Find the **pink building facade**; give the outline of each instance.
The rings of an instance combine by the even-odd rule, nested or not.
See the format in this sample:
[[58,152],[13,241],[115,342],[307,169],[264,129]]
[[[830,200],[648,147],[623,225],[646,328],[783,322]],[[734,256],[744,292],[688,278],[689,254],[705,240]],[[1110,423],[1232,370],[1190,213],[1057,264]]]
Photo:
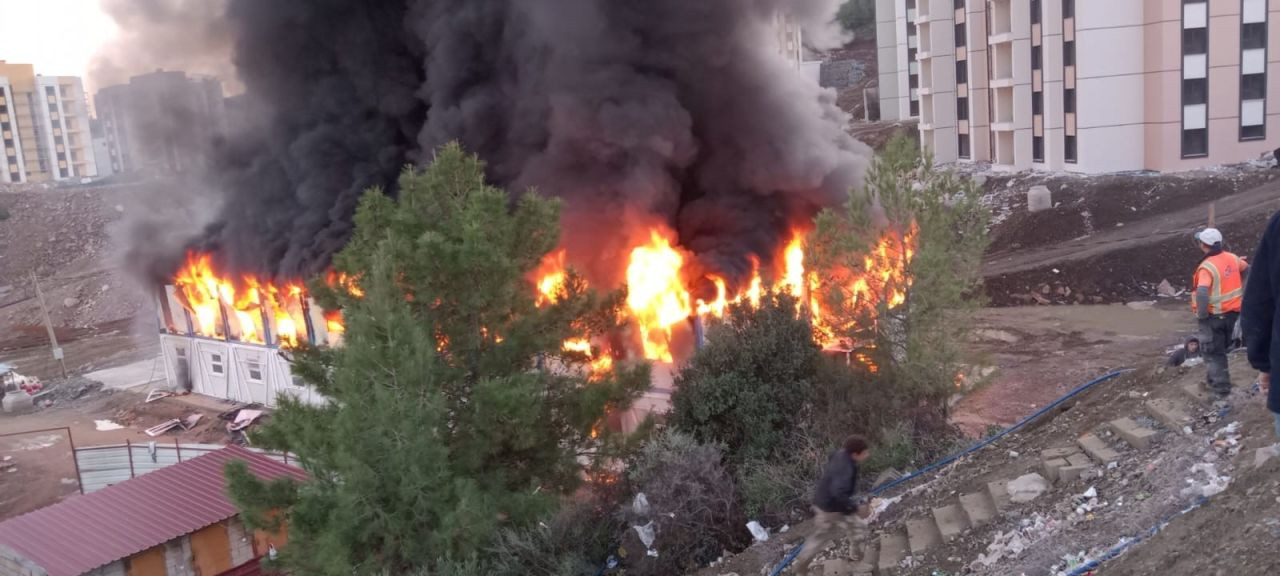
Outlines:
[[1280,92],[1280,0],[878,0],[881,112],[886,119],[918,118],[922,146],[938,163],[987,162],[998,168],[1101,173],[1138,170],[1177,171],[1250,160],[1280,145],[1280,110],[1273,104]]

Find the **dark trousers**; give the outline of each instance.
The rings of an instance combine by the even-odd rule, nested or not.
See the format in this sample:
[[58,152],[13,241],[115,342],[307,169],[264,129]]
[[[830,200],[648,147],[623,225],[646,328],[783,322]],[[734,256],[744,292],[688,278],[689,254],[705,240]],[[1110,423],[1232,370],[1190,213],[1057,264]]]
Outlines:
[[1212,315],[1204,319],[1199,320],[1199,327],[1202,351],[1207,367],[1209,387],[1219,396],[1225,396],[1230,393],[1232,386],[1228,366],[1227,352],[1239,314],[1238,312],[1231,312],[1220,315]]

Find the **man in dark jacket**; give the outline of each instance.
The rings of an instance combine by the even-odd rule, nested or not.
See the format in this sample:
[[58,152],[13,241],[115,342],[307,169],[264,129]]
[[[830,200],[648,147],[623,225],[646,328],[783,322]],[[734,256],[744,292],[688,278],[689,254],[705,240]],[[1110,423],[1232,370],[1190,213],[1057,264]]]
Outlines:
[[1276,303],[1280,296],[1280,212],[1271,219],[1254,256],[1253,268],[1247,280],[1242,310],[1243,334],[1250,364],[1260,372],[1259,382],[1267,392],[1267,407],[1275,417],[1277,436],[1280,440],[1280,387],[1270,385],[1270,375],[1272,366],[1280,363],[1280,319],[1276,318],[1280,311]]
[[1180,367],[1186,364],[1190,361],[1201,360],[1201,356],[1198,337],[1190,336],[1185,340],[1184,345],[1170,354],[1167,360],[1167,365],[1171,367]]
[[815,516],[813,531],[806,540],[795,562],[795,573],[804,573],[814,558],[832,541],[846,534],[850,537],[852,548],[869,533],[865,519],[870,516],[870,504],[854,501],[858,478],[859,466],[871,453],[866,439],[860,436],[850,436],[842,447],[831,454],[822,477],[816,485],[813,506]]

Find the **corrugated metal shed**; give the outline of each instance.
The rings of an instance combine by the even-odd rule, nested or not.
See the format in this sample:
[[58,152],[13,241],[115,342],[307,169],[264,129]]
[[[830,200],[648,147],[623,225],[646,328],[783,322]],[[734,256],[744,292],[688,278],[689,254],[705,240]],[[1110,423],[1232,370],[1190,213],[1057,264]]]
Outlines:
[[234,446],[229,446],[84,496],[77,496],[60,503],[0,523],[0,542],[22,555],[25,559],[44,568],[50,576],[77,576],[94,569],[193,532],[236,515],[237,511],[228,498],[224,470],[226,463],[233,460],[243,460],[255,475],[264,479],[288,477],[301,481],[307,478],[302,470],[281,463],[267,456]]
[[[160,442],[151,442],[142,444],[77,447],[75,452],[83,494],[88,494],[142,475],[186,461],[210,452],[222,449],[225,445],[209,444],[168,444]],[[278,453],[268,453],[250,448],[253,452],[261,453],[277,461],[288,463],[288,456]]]

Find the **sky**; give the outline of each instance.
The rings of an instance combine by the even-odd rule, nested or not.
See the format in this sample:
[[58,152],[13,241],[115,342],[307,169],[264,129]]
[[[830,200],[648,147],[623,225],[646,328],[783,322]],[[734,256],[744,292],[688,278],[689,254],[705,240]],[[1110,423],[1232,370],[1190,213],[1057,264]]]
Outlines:
[[114,21],[101,10],[98,0],[0,0],[0,59],[13,63],[33,63],[37,74],[80,76],[86,83],[90,62],[99,47],[116,36],[119,31]]

